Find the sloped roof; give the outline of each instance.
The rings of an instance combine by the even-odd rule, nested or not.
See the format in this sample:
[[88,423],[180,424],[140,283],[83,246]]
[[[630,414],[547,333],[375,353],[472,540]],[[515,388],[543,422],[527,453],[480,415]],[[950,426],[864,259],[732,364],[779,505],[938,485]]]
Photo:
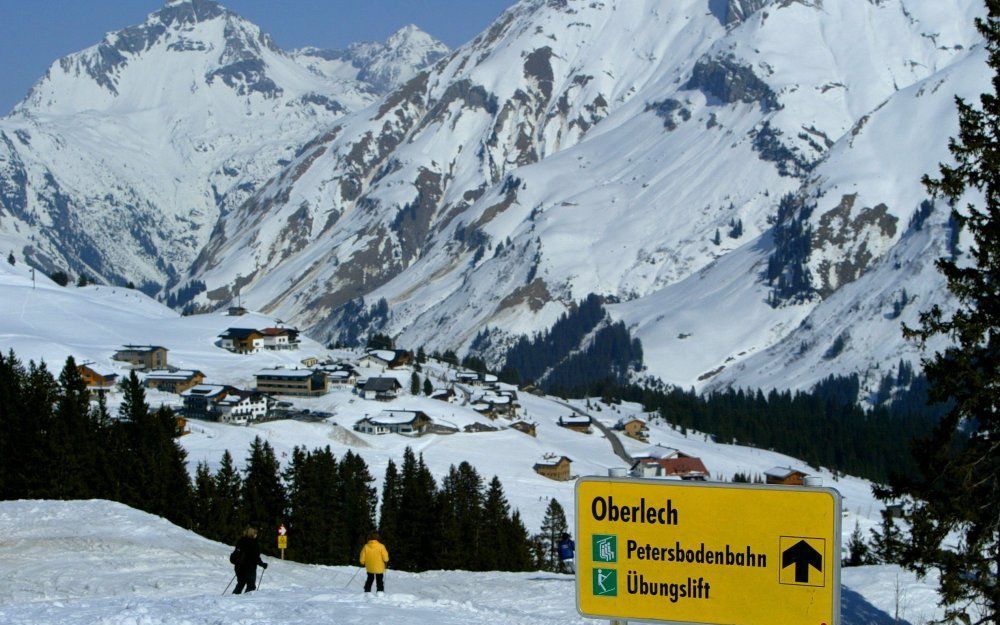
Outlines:
[[678,457],[660,460],[658,463],[668,475],[678,475],[682,476],[689,475],[700,475],[709,476],[708,471],[702,460],[696,457]]
[[252,328],[229,328],[218,337],[242,340],[249,338],[255,334],[260,335],[261,332]]
[[374,378],[369,378],[362,386],[363,390],[367,391],[382,392],[395,390],[403,387],[395,377],[376,377]]
[[301,378],[299,379],[310,377],[316,373],[309,369],[264,369],[255,374],[257,376],[274,376],[290,378]]
[[153,371],[149,371],[145,376],[145,380],[188,380],[198,375],[205,376],[202,372],[195,370],[155,370]]
[[765,476],[781,479],[784,479],[796,473],[803,475],[807,475],[806,472],[788,467],[774,467],[764,472]]
[[214,398],[227,392],[229,387],[222,385],[199,384],[185,391],[180,395],[183,397],[199,397]]
[[375,425],[404,425],[413,423],[419,418],[430,419],[427,415],[420,411],[391,410],[387,410],[373,417],[367,417],[366,420]]

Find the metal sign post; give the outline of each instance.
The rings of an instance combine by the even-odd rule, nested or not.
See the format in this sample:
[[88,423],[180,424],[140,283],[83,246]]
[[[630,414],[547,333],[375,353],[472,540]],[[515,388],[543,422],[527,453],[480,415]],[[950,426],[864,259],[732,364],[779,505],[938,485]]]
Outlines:
[[576,485],[577,605],[582,616],[620,621],[624,619],[703,625],[840,625],[840,545],[841,497],[835,490],[826,488],[683,482],[616,477],[582,477]]
[[287,535],[287,530],[283,524],[278,527],[277,545],[280,552],[281,559],[284,560],[285,558],[285,550],[287,547],[288,538]]

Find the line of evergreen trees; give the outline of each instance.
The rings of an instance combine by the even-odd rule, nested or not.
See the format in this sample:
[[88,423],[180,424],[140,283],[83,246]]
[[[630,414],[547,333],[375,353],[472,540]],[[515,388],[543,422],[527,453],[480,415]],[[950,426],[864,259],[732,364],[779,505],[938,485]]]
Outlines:
[[[641,403],[647,411],[656,412],[666,421],[684,431],[694,429],[712,435],[719,443],[735,443],[773,450],[801,459],[811,465],[883,482],[893,473],[911,471],[914,467],[910,447],[912,441],[931,432],[940,418],[941,407],[921,407],[921,400],[926,401],[926,388],[915,384],[889,405],[867,410],[856,404],[861,382],[857,375],[842,377],[830,376],[808,392],[730,390],[703,396],[682,389],[654,388],[631,385],[621,386],[611,379],[584,390],[590,396],[600,396],[609,402],[622,400]],[[924,395],[911,399],[913,393]]]
[[[268,538],[281,522],[289,529],[288,557],[305,563],[354,564],[368,532],[377,526],[392,553],[392,567],[400,569],[531,570],[540,565],[535,537],[530,536],[516,509],[512,511],[498,477],[487,483],[466,461],[451,469],[439,487],[422,458],[407,447],[399,467],[391,460],[385,472],[380,510],[373,477],[362,457],[349,451],[338,460],[328,447],[310,451],[297,447],[283,470],[269,442],[254,439],[242,470],[228,451],[223,454],[218,470],[213,473],[205,462],[198,465],[193,484],[188,473],[177,420],[171,409],[150,410],[143,387],[134,372],[122,383],[123,400],[116,418],[110,417],[102,395],[94,404],[71,356],[57,379],[43,364],[22,364],[13,353],[0,356],[0,499],[109,499],[157,515],[212,539],[232,544],[246,526],[255,526]],[[264,539],[262,550],[276,554],[276,541]]]
[[165,409],[151,411],[145,400],[144,390],[134,373],[122,383],[123,399],[116,419],[111,418],[102,398],[92,407],[89,392],[72,357],[68,358],[58,379],[42,364],[29,363],[26,367],[12,352],[5,356],[0,353],[0,499],[48,498],[61,499],[101,498],[118,501],[185,525],[188,517],[191,488],[185,462],[186,452],[177,444],[178,424],[171,410]]
[[[551,394],[559,394],[609,378],[624,383],[629,369],[637,369],[642,366],[643,353],[640,341],[631,337],[624,323],[608,323],[603,327],[599,327],[608,317],[601,297],[592,293],[573,310],[562,315],[550,329],[531,338],[522,337],[509,350],[499,376],[502,381],[516,384],[534,382]],[[582,343],[591,333],[595,333],[585,350],[579,351]],[[476,343],[487,340],[484,334]]]

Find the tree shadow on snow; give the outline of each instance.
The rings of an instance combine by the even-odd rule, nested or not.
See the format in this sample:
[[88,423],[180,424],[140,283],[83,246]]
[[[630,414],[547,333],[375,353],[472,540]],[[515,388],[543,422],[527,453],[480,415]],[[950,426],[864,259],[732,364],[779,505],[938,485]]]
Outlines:
[[907,621],[902,619],[898,621],[889,614],[877,608],[871,604],[860,594],[842,585],[841,590],[841,625],[912,625]]

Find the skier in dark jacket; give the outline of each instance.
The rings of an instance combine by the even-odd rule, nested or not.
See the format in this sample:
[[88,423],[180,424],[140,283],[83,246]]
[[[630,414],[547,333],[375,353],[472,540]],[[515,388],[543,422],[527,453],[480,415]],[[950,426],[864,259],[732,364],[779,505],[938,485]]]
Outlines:
[[568,533],[562,533],[560,540],[557,546],[557,550],[562,568],[570,573],[575,573],[575,544]]
[[239,594],[256,590],[257,568],[258,564],[265,569],[269,566],[261,559],[259,546],[256,539],[258,531],[254,528],[248,527],[237,543],[235,549],[236,556],[234,564],[237,581],[233,594]]

